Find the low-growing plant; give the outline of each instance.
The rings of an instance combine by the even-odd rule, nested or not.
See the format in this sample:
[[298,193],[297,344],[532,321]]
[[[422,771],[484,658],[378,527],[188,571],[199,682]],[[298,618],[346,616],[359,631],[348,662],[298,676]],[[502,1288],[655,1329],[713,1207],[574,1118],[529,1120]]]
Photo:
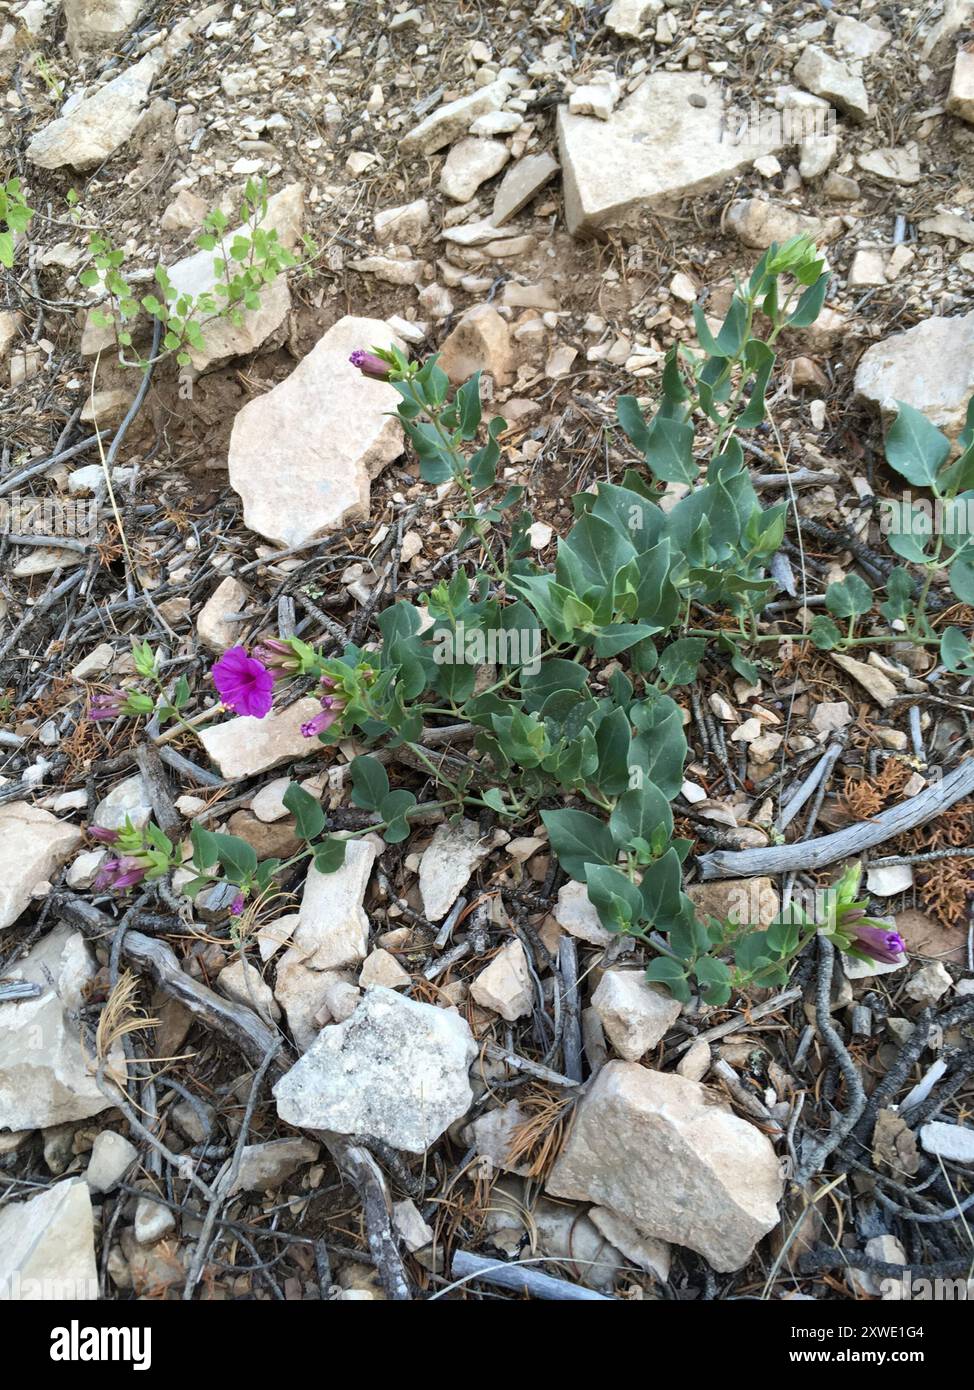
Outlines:
[[[162,328],[161,346],[155,361],[174,355],[178,366],[191,364],[193,351],[205,348],[205,327],[221,320],[240,325],[244,312],[260,308],[262,290],[279,275],[300,265],[298,258],[281,242],[276,229],[263,227],[268,205],[267,184],[249,179],[243,192],[239,232],[230,236],[228,217],[219,209],[209,212],[196,242],[201,251],[213,251],[216,282],[213,291],[194,295],[177,290],[167,269],[159,263],[153,271],[157,292],[140,298],[124,274],[125,253],[99,232],[90,236],[88,249],[93,264],[79,275],[80,283],[88,289],[102,289],[107,309],[94,309],[92,319],[97,326],[114,328],[122,364],[145,369],[150,360],[126,357],[126,350],[133,348],[133,325],[143,311]],[[310,238],[304,238],[307,255],[316,253]]]
[[[648,422],[631,396],[619,400],[619,422],[647,465],[574,498],[575,520],[548,567],[532,560],[523,487],[494,492],[505,421],[491,418],[478,448],[482,414],[479,375],[454,391],[435,357],[412,363],[399,350],[358,350],[350,359],[364,374],[390,381],[399,395],[398,415],[428,484],[456,483],[462,498],[457,570],[414,603],[398,601],[377,615],[378,641],[328,656],[298,638],[265,638],[250,655],[240,647],[224,655],[212,672],[224,706],[260,718],[270,711],[277,686],[316,681],[321,707],[302,732],[326,745],[353,736],[368,749],[408,753],[409,763],[428,772],[437,800],[421,802],[412,790],[392,787],[383,761],[367,751],[351,761],[351,802],[376,818],[369,825],[391,842],[404,841],[418,812],[489,811],[511,826],[540,814],[561,868],[584,885],[604,927],[639,938],[655,952],[647,975],[686,1000],[695,985],[708,1003],[723,1004],[736,989],[782,984],[791,960],[818,930],[851,953],[889,960],[903,951],[901,939],[867,916],[854,865],[811,915],[792,905],[760,931],[753,921],[703,921],[682,887],[682,865],[691,843],[675,835],[672,803],[681,791],[687,747],[683,712],[671,692],[693,681],[708,652],[752,682],[760,675],[763,644],[805,634],[762,631],[762,613],[772,587],[766,568],[784,538],[786,505],[763,508],[750,480],[738,434],[763,422],[776,338],[785,327],[808,327],[820,314],[829,278],[824,262],[806,236],[768,249],[745,284],[738,285],[719,332],[695,311],[699,352],[676,346],[665,357],[661,404]],[[891,462],[909,477],[953,497],[969,482],[971,440],[960,464],[945,468],[947,453],[903,409],[890,437]],[[286,864],[259,865],[245,841],[195,828],[192,836],[198,889],[218,864],[243,894],[265,889]],[[325,835],[325,815],[314,799],[293,785],[286,799],[317,868],[326,872],[343,862],[343,839]],[[869,586],[854,576],[829,589],[829,611],[850,621],[833,645],[856,643],[855,624],[873,608]],[[922,604],[905,569],[891,575],[882,615],[922,624]],[[425,733],[445,721],[472,725],[474,757],[441,756],[423,744]],[[952,582],[967,573],[964,548],[949,540]],[[687,494],[665,509],[659,505],[661,485],[685,484]],[[940,547],[915,563],[942,564]],[[698,449],[700,424],[711,442]]]
[[19,179],[13,177],[0,185],[0,265],[9,269],[14,265],[16,235],[27,230],[34,213],[28,205]]
[[[816,616],[809,635],[821,650],[841,649],[884,641],[904,641],[937,647],[941,663],[950,671],[974,676],[974,647],[957,626],[948,626],[942,634],[935,633],[927,609],[927,597],[936,574],[943,569],[957,600],[974,606],[974,400],[972,396],[958,441],[959,453],[953,458],[950,440],[917,409],[898,400],[896,418],[886,434],[886,458],[891,467],[915,487],[928,488],[932,498],[883,499],[882,527],[892,551],[921,570],[923,578],[918,584],[904,566],[894,568],[886,580],[887,599],[878,609],[890,626],[890,635],[874,632],[857,640],[854,635],[856,621],[872,609],[874,598],[870,587],[855,574],[828,587],[825,602],[831,616]],[[848,622],[844,633],[836,620]]]

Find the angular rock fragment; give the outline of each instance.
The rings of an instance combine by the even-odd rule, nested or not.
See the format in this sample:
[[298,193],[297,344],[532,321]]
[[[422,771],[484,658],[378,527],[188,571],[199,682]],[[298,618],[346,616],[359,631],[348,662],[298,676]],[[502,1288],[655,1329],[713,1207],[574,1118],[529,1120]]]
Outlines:
[[198,735],[207,754],[227,780],[241,780],[266,771],[286,761],[308,756],[319,745],[301,735],[301,726],[321,710],[320,701],[310,698],[303,698],[280,712],[272,712],[262,719],[249,716],[239,716],[200,730]]
[[607,121],[571,114],[565,105],[558,109],[558,132],[568,230],[574,235],[591,234],[610,228],[637,227],[642,213],[673,207],[683,196],[712,189],[761,156],[781,148],[782,140],[770,126],[744,127],[739,141],[719,88],[696,73],[656,72],[618,106]]
[[759,1130],[724,1107],[705,1087],[671,1073],[655,1072],[633,1063],[611,1061],[604,1066],[580,1104],[569,1137],[548,1179],[547,1190],[551,1195],[594,1202],[633,1222],[646,1235],[693,1248],[722,1273],[739,1269],[747,1262],[757,1242],[776,1225],[783,1183],[772,1145]]
[[627,1061],[637,1061],[659,1042],[680,1015],[682,1005],[664,990],[647,983],[643,972],[632,970],[607,970],[592,996],[592,1005],[602,1022],[604,1030],[620,1057]]
[[197,634],[202,644],[211,652],[219,654],[234,645],[240,630],[242,620],[240,616],[249,602],[249,593],[243,584],[233,576],[226,576],[209,597],[200,612],[197,621]]
[[506,81],[498,80],[450,103],[441,106],[403,137],[399,143],[403,154],[431,154],[465,134],[476,117],[501,109],[510,91]]
[[664,0],[614,0],[605,15],[605,26],[623,37],[637,38],[663,8]]
[[82,834],[76,827],[61,821],[45,810],[22,801],[0,806],[0,931],[12,925],[29,904],[32,892],[41,884],[52,879],[62,865],[67,861],[82,842]]
[[249,403],[235,417],[229,448],[229,481],[244,501],[244,521],[254,531],[284,546],[297,546],[352,517],[368,516],[371,482],[402,450],[402,427],[390,414],[399,398],[392,385],[365,377],[347,361],[352,350],[391,346],[396,340],[385,321],[349,316],[337,321],[285,381]]
[[431,921],[441,921],[462,891],[475,868],[488,855],[488,847],[482,843],[478,826],[472,822],[465,820],[456,825],[442,824],[436,828],[432,841],[423,855],[419,872],[419,883],[424,915]]
[[491,218],[494,227],[500,228],[526,206],[559,170],[558,162],[546,152],[524,156],[505,173],[495,196]]
[[775,242],[782,243],[799,234],[806,234],[818,242],[833,240],[844,228],[839,218],[821,219],[800,213],[780,203],[761,198],[752,198],[731,203],[726,216],[727,224],[745,245],[757,249],[765,249]]
[[409,1153],[422,1154],[448,1126],[465,1115],[473,1099],[467,1071],[478,1050],[468,1025],[457,1013],[414,1001],[379,985],[368,990],[361,1004],[346,1022],[324,1028],[312,1046],[273,1088],[280,1118],[295,1126],[369,1136]]
[[58,1301],[95,1300],[99,1298],[99,1285],[94,1243],[94,1225],[90,1191],[83,1178],[72,1178],[55,1184],[22,1202],[12,1201],[0,1211],[0,1289],[9,1301]]
[[376,854],[376,847],[367,840],[352,839],[348,842],[344,864],[334,873],[322,874],[313,865],[309,868],[303,891],[297,927],[291,939],[291,952],[301,953],[307,968],[319,971],[338,970],[346,966],[356,965],[364,959],[368,951],[369,921],[362,905]]
[[951,437],[955,437],[964,426],[968,401],[974,392],[974,313],[953,317],[932,317],[903,332],[894,334],[868,348],[859,361],[855,378],[855,390],[860,399],[876,406],[889,416],[895,414],[898,399],[923,412],[931,422]]
[[970,123],[974,123],[974,50],[962,46],[957,52],[947,104],[947,110],[952,114]]
[[63,11],[66,22],[66,38],[71,55],[77,60],[84,54],[114,48],[135,23],[147,0],[63,0]]
[[96,973],[96,967],[82,933],[60,925],[37,943],[28,954],[9,968],[9,978],[38,984],[42,990],[38,997],[5,1003],[0,1011],[0,1131],[43,1128],[91,1117],[113,1105],[97,1086],[90,1039],[83,1046],[77,1018],[86,998],[86,990]]
[[868,95],[861,76],[850,63],[833,58],[817,45],[807,45],[793,72],[794,80],[810,92],[835,104],[838,108],[858,121],[866,121],[870,112]]
[[448,197],[459,203],[470,202],[480,185],[498,173],[510,159],[510,151],[502,141],[469,137],[458,142],[452,147],[441,172],[440,189]]
[[498,1014],[509,1022],[532,1013],[534,994],[523,945],[519,939],[515,939],[502,949],[479,975],[470,987],[470,995],[477,1004]]
[[498,385],[506,385],[513,377],[514,359],[507,323],[491,305],[477,305],[466,312],[442,345],[439,365],[455,385],[465,381],[478,370],[490,373]]

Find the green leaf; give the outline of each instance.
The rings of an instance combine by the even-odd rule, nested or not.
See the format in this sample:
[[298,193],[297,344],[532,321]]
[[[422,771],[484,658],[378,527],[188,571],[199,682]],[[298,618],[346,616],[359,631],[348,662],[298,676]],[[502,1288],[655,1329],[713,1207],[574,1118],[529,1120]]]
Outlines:
[[950,671],[969,675],[974,674],[974,647],[957,627],[948,627],[942,637],[940,647],[940,661]]
[[775,352],[765,343],[755,338],[748,342],[745,357],[746,368],[755,374],[747,406],[738,418],[737,424],[739,428],[754,428],[763,421],[766,413],[765,395],[775,361]]
[[709,956],[703,956],[695,962],[694,974],[701,987],[704,1000],[711,1005],[725,1004],[731,995],[730,972],[727,966],[719,959]]
[[334,836],[330,836],[313,846],[314,858],[314,866],[319,873],[330,874],[341,868],[345,861],[348,840]]
[[407,838],[409,833],[408,813],[416,804],[416,796],[411,792],[402,788],[390,792],[383,798],[378,811],[387,825],[383,835],[388,843],[397,843]]
[[670,687],[688,684],[695,679],[706,648],[706,639],[697,637],[679,638],[667,647],[660,656],[659,673],[662,680]]
[[639,890],[624,873],[612,866],[593,863],[587,863],[586,868],[586,878],[589,899],[597,909],[602,925],[611,931],[625,931],[639,920],[642,902]]
[[837,647],[842,641],[842,634],[834,622],[830,618],[818,614],[813,620],[809,632],[810,641],[820,650],[831,650]]
[[541,812],[541,818],[548,831],[551,846],[564,870],[572,877],[582,882],[586,881],[586,864],[614,864],[616,859],[615,842],[606,825],[594,816],[586,812],[568,809]]
[[657,786],[650,781],[646,781],[642,786],[623,792],[610,816],[609,828],[615,842],[621,848],[631,847],[638,838],[651,843],[655,833],[661,826],[668,841],[673,829],[673,817],[670,803]]
[[228,881],[236,885],[241,885],[247,882],[256,869],[257,863],[256,851],[248,842],[237,836],[221,833],[213,832],[212,837],[216,844],[217,857]]
[[456,393],[456,403],[458,411],[458,425],[461,436],[464,440],[474,439],[481,420],[480,382],[481,373],[479,369]]
[[955,463],[944,469],[940,476],[940,487],[947,496],[952,497],[958,493],[974,487],[974,445],[970,445]]
[[389,792],[389,781],[385,768],[376,758],[366,755],[354,758],[350,765],[353,788],[351,800],[354,805],[366,810],[377,811],[383,799]]
[[325,826],[326,820],[325,814],[318,800],[297,783],[291,782],[286,790],[282,799],[284,806],[295,816],[297,833],[304,839],[311,840],[321,833]]
[[912,607],[913,583],[909,573],[903,566],[892,569],[886,581],[887,601],[880,605],[880,613],[891,622],[904,619]]
[[636,398],[630,395],[622,395],[617,400],[617,418],[624,432],[639,451],[645,454],[649,437],[649,429],[640,409]]
[[628,717],[623,710],[616,708],[602,720],[596,732],[596,744],[599,759],[595,782],[602,793],[607,796],[614,796],[624,792],[629,782],[629,760],[631,735]]
[[212,869],[219,863],[219,854],[215,834],[207,829],[202,825],[194,821],[191,827],[190,836],[194,851],[191,863],[200,871]]
[[691,424],[682,421],[657,415],[649,428],[645,448],[647,466],[656,478],[668,482],[692,483],[699,473],[699,469],[693,459],[694,430]]
[[520,672],[520,686],[527,712],[539,711],[551,695],[564,690],[578,692],[585,686],[587,679],[586,669],[578,663],[560,658],[550,658],[543,661],[536,673]]
[[742,347],[747,324],[747,308],[744,301],[734,295],[727,316],[721,329],[715,339],[706,322],[703,310],[697,303],[692,307],[698,342],[711,357],[722,358],[734,358]]
[[680,857],[676,849],[671,847],[665,854],[645,867],[640,887],[643,904],[643,915],[647,922],[662,930],[667,930],[681,917],[684,904],[684,896],[681,889],[682,873]]
[[948,579],[955,595],[963,602],[969,604],[974,604],[974,560],[968,555],[956,559],[948,568]]
[[867,584],[856,574],[850,574],[844,581],[831,583],[826,590],[825,600],[827,609],[836,617],[846,619],[859,616],[870,611],[873,603],[873,593]]
[[823,272],[817,281],[803,293],[794,312],[790,315],[787,321],[788,325],[795,328],[803,328],[811,326],[817,319],[824,304],[830,278],[827,272]]
[[687,970],[679,962],[667,957],[661,956],[654,959],[646,968],[646,979],[651,983],[658,983],[666,986],[674,998],[684,1003],[690,1002],[693,994],[687,982]]
[[950,452],[950,441],[930,423],[926,415],[904,402],[897,400],[898,416],[888,431],[886,441],[886,456],[890,465],[915,486],[931,486]]

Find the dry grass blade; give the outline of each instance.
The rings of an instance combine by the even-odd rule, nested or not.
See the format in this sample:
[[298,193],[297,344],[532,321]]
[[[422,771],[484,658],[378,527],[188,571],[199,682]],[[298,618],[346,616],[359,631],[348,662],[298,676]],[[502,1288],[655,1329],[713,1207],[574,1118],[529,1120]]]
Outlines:
[[161,1020],[149,1016],[138,1003],[140,981],[132,971],[125,970],[110,993],[99,1018],[95,1038],[97,1059],[100,1065],[106,1064],[117,1044],[125,1037],[141,1030],[158,1026]]

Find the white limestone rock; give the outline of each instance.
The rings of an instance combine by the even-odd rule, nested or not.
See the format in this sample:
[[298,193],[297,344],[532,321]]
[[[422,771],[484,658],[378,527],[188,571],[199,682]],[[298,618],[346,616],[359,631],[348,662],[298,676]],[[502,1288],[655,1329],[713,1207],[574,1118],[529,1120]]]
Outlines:
[[481,842],[478,825],[465,819],[455,825],[444,823],[438,826],[430,844],[424,852],[419,871],[419,884],[424,916],[433,922],[442,920],[464,888],[473,872],[490,850]]
[[332,326],[286,380],[242,408],[234,420],[229,449],[229,480],[244,502],[244,522],[253,530],[284,547],[296,546],[351,519],[369,516],[370,483],[402,450],[402,431],[398,420],[389,416],[399,398],[390,384],[363,376],[347,359],[355,348],[389,347],[396,339],[383,320],[346,316]]
[[467,1071],[478,1051],[468,1024],[459,1014],[415,1001],[380,986],[369,988],[357,1010],[346,1022],[324,1029],[308,1051],[273,1088],[279,1115],[284,1122],[301,1127],[370,1136],[408,1153],[421,1154],[470,1107],[473,1098]]
[[498,1014],[508,1022],[531,1014],[534,1002],[534,992],[523,945],[518,938],[504,946],[470,986],[470,995],[477,1004]]
[[660,1073],[630,1062],[609,1062],[603,1067],[578,1108],[572,1130],[548,1180],[547,1191],[554,1196],[593,1201],[627,1219],[652,1238],[685,1245],[703,1255],[719,1273],[742,1268],[759,1240],[776,1225],[783,1185],[775,1152],[765,1134],[734,1114],[705,1087],[671,1073]]
[[72,1178],[55,1184],[22,1202],[12,1201],[0,1211],[0,1287],[9,1301],[54,1301],[95,1300],[99,1298],[98,1275],[94,1242],[94,1223],[90,1191],[83,1178]]
[[592,996],[592,1005],[601,1020],[604,1030],[620,1057],[627,1061],[637,1061],[659,1042],[680,1015],[682,1005],[664,990],[647,983],[643,972],[632,970],[607,970]]
[[8,970],[9,978],[39,984],[42,993],[36,998],[7,1002],[0,1011],[0,1131],[44,1128],[88,1118],[109,1108],[113,1103],[97,1087],[90,1040],[82,1046],[77,1016],[86,999],[86,989],[96,973],[95,963],[81,932],[59,925]]
[[695,72],[655,72],[614,110],[608,120],[572,115],[564,104],[558,108],[558,132],[567,224],[572,235],[593,234],[611,228],[638,227],[642,214],[673,208],[682,197],[715,188],[761,156],[775,152],[783,144],[770,126],[756,130],[745,127],[739,141],[734,140],[734,127],[718,86]]
[[283,710],[270,713],[262,719],[250,716],[238,716],[199,730],[198,736],[208,756],[228,781],[242,780],[269,770],[285,762],[308,756],[319,745],[301,735],[301,726],[321,711],[320,701],[307,696]]
[[61,866],[67,861],[82,842],[82,834],[76,827],[58,820],[51,813],[19,800],[0,807],[0,930],[12,926],[30,902],[32,893],[39,884],[52,880]]

